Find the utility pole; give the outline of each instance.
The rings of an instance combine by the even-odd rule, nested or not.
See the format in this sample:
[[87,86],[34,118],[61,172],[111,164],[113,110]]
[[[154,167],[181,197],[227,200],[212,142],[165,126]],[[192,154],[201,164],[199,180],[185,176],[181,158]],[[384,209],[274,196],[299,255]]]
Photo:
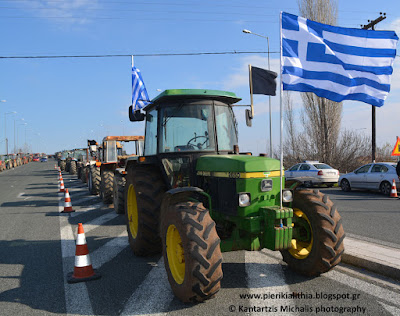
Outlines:
[[[375,162],[376,158],[376,110],[375,106],[371,105],[372,109],[372,162]],[[369,29],[375,30],[375,25],[380,22],[386,19],[386,13],[384,13],[380,12],[380,16],[376,19],[371,21],[372,20],[368,20],[369,23],[366,25],[361,25],[362,29],[368,30]]]

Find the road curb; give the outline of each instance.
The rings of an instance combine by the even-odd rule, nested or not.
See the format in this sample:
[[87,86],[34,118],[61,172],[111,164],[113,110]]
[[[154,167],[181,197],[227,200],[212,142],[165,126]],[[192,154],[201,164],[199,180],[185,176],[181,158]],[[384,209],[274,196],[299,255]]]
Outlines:
[[393,248],[373,243],[351,238],[345,238],[345,251],[342,256],[342,262],[351,265],[376,273],[393,279],[400,280],[400,249]]

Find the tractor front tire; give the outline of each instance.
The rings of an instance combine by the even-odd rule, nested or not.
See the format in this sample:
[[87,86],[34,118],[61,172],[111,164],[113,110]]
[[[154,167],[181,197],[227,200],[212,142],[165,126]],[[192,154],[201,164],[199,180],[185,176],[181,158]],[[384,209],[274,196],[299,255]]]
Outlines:
[[114,209],[117,214],[124,214],[125,212],[125,206],[124,195],[125,191],[126,179],[121,175],[117,173],[117,174],[114,175],[113,186],[113,193]]
[[59,163],[60,169],[61,171],[65,171],[66,166],[66,162],[64,160],[60,161],[60,165]]
[[175,296],[183,302],[201,302],[208,299],[213,298],[220,288],[220,282],[223,276],[222,269],[222,256],[220,248],[220,240],[216,231],[216,227],[215,223],[211,218],[208,210],[200,202],[184,202],[173,205],[171,205],[161,214],[161,237],[162,241],[164,262],[170,284]]
[[100,171],[98,167],[94,166],[92,167],[90,167],[88,180],[88,184],[89,190],[91,194],[95,195],[99,194],[100,184]]
[[163,196],[166,190],[165,185],[159,172],[155,166],[130,166],[127,171],[125,191],[125,210],[128,235],[130,247],[135,255],[140,256],[147,256],[160,253],[162,248],[159,232],[160,218],[160,207]]
[[292,243],[291,249],[281,251],[284,260],[292,270],[307,276],[317,276],[328,271],[338,264],[344,251],[343,241],[345,237],[342,221],[335,204],[331,201],[327,195],[322,194],[319,190],[302,189],[294,191],[293,207],[294,215],[294,228]]

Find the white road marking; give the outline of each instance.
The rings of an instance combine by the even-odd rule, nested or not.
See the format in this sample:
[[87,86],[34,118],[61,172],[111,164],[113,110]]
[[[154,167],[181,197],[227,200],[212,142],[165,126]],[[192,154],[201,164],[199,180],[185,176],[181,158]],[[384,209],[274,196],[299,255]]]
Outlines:
[[[269,257],[258,251],[245,251],[245,269],[247,276],[248,294],[264,295],[267,294],[292,293],[293,291],[287,284],[282,269],[281,264],[274,258]],[[293,306],[297,303],[292,299],[287,298],[281,299],[269,300],[278,310],[272,314],[277,315],[297,315],[297,313],[281,312],[280,310],[280,306]],[[245,306],[260,306],[261,299],[252,298],[245,301]],[[256,312],[254,313],[249,313],[249,315],[257,315],[261,314]]]
[[85,233],[90,231],[111,220],[119,216],[114,212],[110,212],[98,217],[91,221],[84,224],[84,229]]
[[98,249],[91,253],[90,258],[91,256],[93,268],[98,269],[104,264],[110,261],[120,253],[124,249],[129,246],[127,235],[127,231],[121,233],[118,237],[114,238]]
[[30,196],[24,196],[25,194],[26,193],[22,192],[18,194],[17,198],[26,200],[30,198]]
[[98,196],[89,196],[91,197],[87,197],[73,201],[71,201],[77,204],[88,201],[93,200],[98,198]]
[[[67,315],[93,315],[93,311],[86,284],[84,282],[73,284],[67,283],[66,276],[68,273],[73,272],[74,266],[75,242],[72,226],[68,223],[68,216],[62,215],[59,216],[60,222],[60,230],[61,248],[63,260],[64,286],[66,309]],[[58,206],[59,214],[63,209],[63,194],[59,194],[59,208]]]
[[73,217],[81,215],[85,212],[90,211],[101,208],[104,205],[101,203],[97,203],[92,205],[89,207],[79,208],[78,207],[74,213],[71,213],[71,217]]
[[174,296],[170,288],[163,262],[163,258],[161,258],[148,274],[144,280],[128,300],[121,315],[166,315],[167,312],[163,313],[162,311],[166,311],[167,307],[174,298]]
[[328,273],[323,275],[322,277],[325,277],[353,288],[357,290],[373,296],[375,297],[391,303],[396,306],[400,307],[399,294],[392,291],[376,285],[362,280],[357,278],[351,277],[334,269]]

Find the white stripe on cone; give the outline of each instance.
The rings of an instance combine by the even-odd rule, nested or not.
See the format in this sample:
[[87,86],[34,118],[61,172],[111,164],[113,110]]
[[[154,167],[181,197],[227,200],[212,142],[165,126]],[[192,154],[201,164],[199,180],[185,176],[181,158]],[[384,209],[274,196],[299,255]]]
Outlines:
[[78,234],[77,237],[76,241],[76,245],[85,245],[86,243],[86,241],[85,234]]
[[75,258],[75,267],[84,267],[89,266],[91,265],[91,261],[89,255],[76,255]]

